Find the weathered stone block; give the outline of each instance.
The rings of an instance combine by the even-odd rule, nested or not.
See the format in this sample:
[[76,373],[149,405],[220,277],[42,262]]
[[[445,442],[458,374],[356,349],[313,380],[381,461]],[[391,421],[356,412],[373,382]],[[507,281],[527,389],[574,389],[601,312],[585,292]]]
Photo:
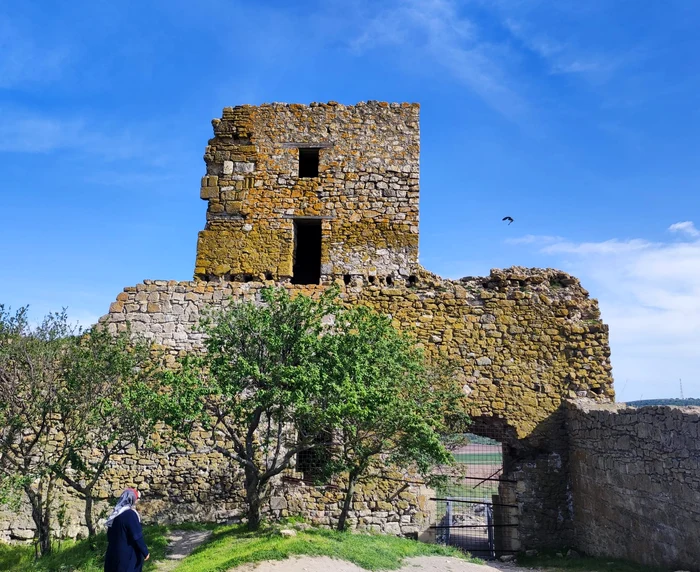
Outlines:
[[270,500],[270,508],[273,510],[278,510],[287,509],[288,505],[287,500],[283,497],[272,497]]

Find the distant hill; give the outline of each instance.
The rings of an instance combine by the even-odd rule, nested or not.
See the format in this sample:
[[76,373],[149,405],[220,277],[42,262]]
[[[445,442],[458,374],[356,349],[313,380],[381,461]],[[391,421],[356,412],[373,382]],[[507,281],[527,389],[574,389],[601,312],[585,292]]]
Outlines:
[[669,398],[667,399],[655,399],[631,401],[625,402],[627,405],[635,407],[654,406],[668,405],[669,406],[700,406],[700,399],[696,398],[689,398],[685,399],[675,398]]

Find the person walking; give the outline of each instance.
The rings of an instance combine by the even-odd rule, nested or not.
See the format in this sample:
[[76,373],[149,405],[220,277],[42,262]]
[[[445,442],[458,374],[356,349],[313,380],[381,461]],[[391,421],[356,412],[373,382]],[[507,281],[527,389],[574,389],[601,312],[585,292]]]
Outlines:
[[135,488],[127,488],[122,494],[117,503],[114,510],[106,521],[108,546],[105,558],[104,572],[141,572],[144,563],[151,556],[144,540],[139,514],[134,508],[140,495]]

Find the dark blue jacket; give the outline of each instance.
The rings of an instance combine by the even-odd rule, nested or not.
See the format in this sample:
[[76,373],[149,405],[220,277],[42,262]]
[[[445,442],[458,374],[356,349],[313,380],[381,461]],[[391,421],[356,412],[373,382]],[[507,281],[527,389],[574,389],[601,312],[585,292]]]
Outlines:
[[145,557],[150,554],[143,538],[142,528],[137,514],[132,510],[126,510],[118,516],[107,530],[108,546],[105,558],[104,572],[141,572]]

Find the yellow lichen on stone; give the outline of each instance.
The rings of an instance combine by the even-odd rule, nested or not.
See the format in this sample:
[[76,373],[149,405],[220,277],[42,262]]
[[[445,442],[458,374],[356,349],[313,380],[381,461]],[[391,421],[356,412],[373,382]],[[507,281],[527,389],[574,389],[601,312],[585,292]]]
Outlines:
[[[195,279],[239,280],[265,275],[281,280],[292,279],[295,251],[295,221],[322,221],[320,280],[329,284],[335,277],[349,275],[369,276],[368,266],[372,266],[374,275],[406,278],[413,273],[418,254],[418,175],[419,135],[417,106],[370,102],[351,106],[336,104],[242,106],[225,109],[221,118],[213,122],[215,135],[206,148],[207,175],[203,178],[200,197],[208,202],[207,223],[198,240]],[[300,170],[300,154],[310,148],[318,151],[317,176],[305,176]],[[382,126],[382,137],[374,135],[377,124]],[[230,271],[220,271],[226,264]]]

